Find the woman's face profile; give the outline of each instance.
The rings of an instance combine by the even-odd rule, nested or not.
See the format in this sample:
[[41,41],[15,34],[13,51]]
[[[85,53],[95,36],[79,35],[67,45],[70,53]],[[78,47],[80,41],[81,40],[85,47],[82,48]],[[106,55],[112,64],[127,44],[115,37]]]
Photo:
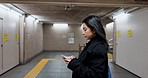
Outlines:
[[84,23],[82,23],[82,26],[81,24],[83,31],[82,33],[84,37],[88,40],[94,37],[95,35],[95,31],[91,29]]

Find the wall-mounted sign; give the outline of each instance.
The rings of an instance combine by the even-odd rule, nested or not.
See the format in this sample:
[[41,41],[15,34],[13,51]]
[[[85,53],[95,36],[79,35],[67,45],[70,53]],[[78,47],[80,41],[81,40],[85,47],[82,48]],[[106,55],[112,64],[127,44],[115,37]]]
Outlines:
[[9,34],[4,34],[3,37],[3,41],[5,42],[9,41]]
[[129,37],[133,37],[133,32],[130,28],[127,32],[127,36]]
[[19,40],[19,34],[17,34],[16,33],[15,38],[16,41]]
[[74,44],[74,33],[69,33],[68,36],[68,44]]
[[121,37],[121,31],[117,31],[117,37]]

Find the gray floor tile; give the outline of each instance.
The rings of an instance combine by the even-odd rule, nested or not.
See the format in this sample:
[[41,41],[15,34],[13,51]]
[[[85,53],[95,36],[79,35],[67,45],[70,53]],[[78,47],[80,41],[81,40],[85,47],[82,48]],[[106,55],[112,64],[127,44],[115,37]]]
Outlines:
[[[61,54],[67,55],[71,55],[78,56],[78,53],[76,52],[44,52],[42,53],[37,57],[30,62],[24,65],[20,65],[16,67],[11,70],[0,76],[0,78],[22,78],[37,64],[43,59],[61,59]],[[67,69],[67,64],[64,64],[66,63],[62,60],[57,60],[53,61],[48,61],[48,62],[41,72],[38,74],[37,78],[71,78],[72,73],[71,70]],[[139,78],[134,75],[130,73],[116,65],[112,63],[109,63],[109,65],[111,69],[111,71],[113,78]]]

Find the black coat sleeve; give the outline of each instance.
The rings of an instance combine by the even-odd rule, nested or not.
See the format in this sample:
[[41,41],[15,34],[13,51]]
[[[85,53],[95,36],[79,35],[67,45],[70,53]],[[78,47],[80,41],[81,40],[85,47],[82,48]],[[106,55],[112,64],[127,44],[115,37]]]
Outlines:
[[90,51],[91,56],[89,56],[88,63],[88,65],[84,65],[76,58],[72,59],[68,65],[68,68],[72,70],[75,75],[77,75],[77,77],[82,78],[106,78],[108,77],[103,75],[106,75],[103,73],[108,73],[104,70],[108,69],[105,67],[108,67],[108,62],[107,53],[105,47],[104,47],[101,45],[97,45],[92,51],[91,53]]

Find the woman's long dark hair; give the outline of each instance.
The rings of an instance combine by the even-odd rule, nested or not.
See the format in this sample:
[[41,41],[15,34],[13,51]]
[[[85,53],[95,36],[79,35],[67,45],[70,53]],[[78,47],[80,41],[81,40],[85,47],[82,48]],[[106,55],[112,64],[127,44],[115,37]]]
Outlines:
[[92,30],[95,30],[97,34],[97,37],[98,35],[101,39],[102,40],[106,42],[107,43],[105,30],[104,29],[100,19],[98,16],[96,16],[92,15],[87,17],[81,22],[84,23]]
[[96,31],[97,35],[101,37],[102,39],[106,41],[106,34],[100,19],[99,17],[92,15],[87,17],[81,22],[84,23],[91,29]]

